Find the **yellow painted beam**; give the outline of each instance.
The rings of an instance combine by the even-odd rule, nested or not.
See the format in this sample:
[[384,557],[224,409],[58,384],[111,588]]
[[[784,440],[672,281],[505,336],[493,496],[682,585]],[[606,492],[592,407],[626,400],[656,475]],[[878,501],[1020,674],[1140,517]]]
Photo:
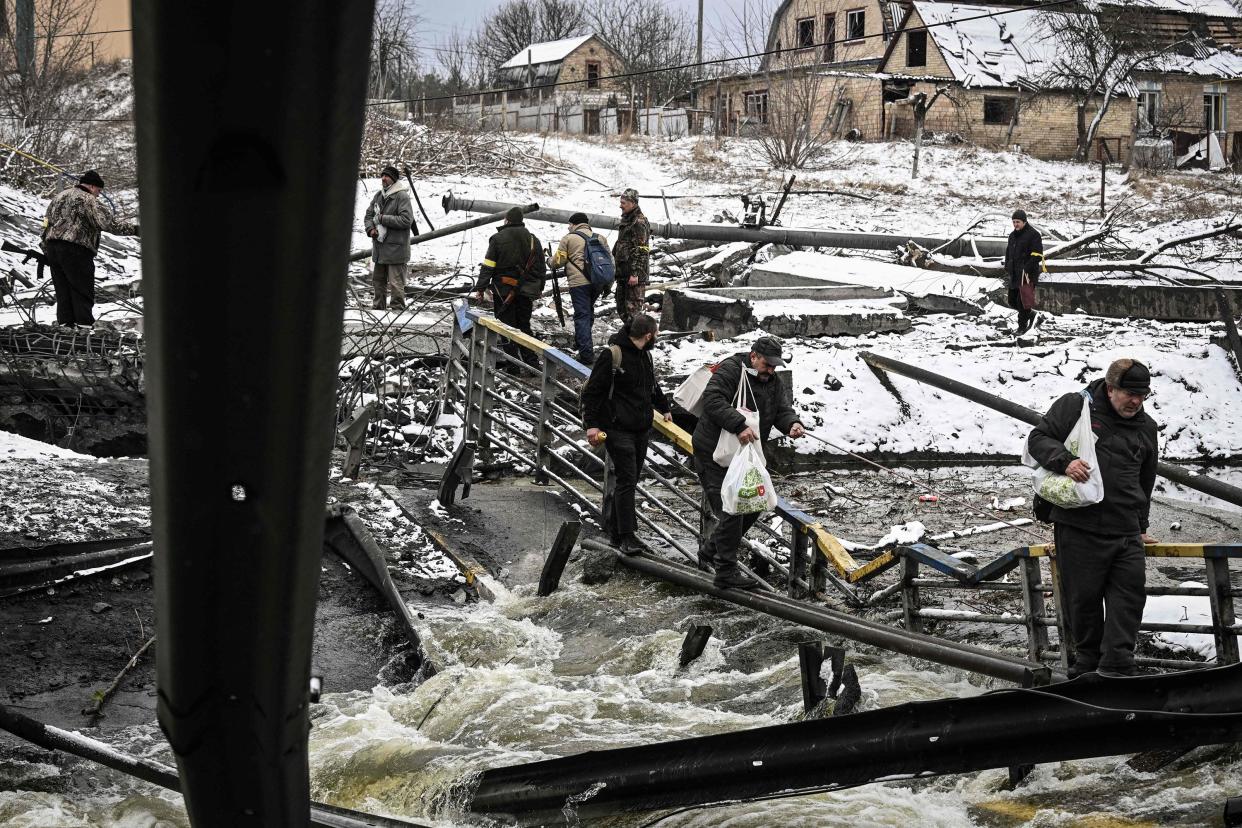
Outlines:
[[872,560],[856,568],[845,576],[850,584],[865,580],[895,562],[895,554],[891,551],[887,551]]
[[812,524],[804,530],[814,539],[816,547],[828,560],[832,564],[839,574],[848,578],[851,573],[859,569],[859,564],[849,553],[835,536],[826,531],[820,524]]
[[544,342],[495,319],[487,316],[480,316],[478,322],[482,326],[502,335],[519,345],[541,354],[552,347]]
[[[1145,553],[1147,557],[1170,558],[1204,558],[1204,543],[1158,543],[1145,545]],[[1028,547],[1030,557],[1044,557],[1054,553],[1055,544],[1042,544]]]
[[653,412],[653,425],[655,429],[666,437],[679,449],[687,454],[693,454],[692,435],[671,421],[665,421],[659,412]]

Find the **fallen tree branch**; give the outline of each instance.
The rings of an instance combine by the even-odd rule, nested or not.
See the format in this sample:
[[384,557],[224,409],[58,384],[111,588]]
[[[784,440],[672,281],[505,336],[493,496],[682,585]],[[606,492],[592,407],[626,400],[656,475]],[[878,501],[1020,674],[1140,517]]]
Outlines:
[[137,664],[140,659],[155,642],[156,636],[152,635],[146,642],[130,659],[107,688],[95,693],[93,706],[84,709],[81,714],[95,718],[102,716],[102,708],[109,698],[115,693],[126,676]]
[[1137,259],[1135,263],[1143,263],[1150,262],[1155,256],[1172,247],[1191,242],[1199,241],[1242,230],[1242,224],[1236,223],[1230,223],[1206,232],[1175,238],[1162,243],[1149,250]]

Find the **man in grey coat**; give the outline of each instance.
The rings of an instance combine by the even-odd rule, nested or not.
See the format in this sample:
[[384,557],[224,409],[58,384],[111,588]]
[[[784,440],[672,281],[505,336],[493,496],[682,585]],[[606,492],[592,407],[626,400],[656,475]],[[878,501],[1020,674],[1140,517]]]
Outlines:
[[372,238],[374,267],[372,279],[374,294],[373,308],[379,310],[386,309],[391,293],[391,308],[400,310],[405,308],[405,282],[410,256],[411,228],[415,228],[409,187],[394,166],[387,166],[382,170],[381,179],[382,188],[373,199],[365,215],[364,225],[367,235]]

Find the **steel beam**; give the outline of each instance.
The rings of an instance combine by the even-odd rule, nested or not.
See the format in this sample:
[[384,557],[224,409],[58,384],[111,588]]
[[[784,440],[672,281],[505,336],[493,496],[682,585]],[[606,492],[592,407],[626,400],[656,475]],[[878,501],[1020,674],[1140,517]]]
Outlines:
[[[964,383],[891,358],[869,352],[860,352],[860,356],[869,366],[903,376],[962,397],[1032,425],[1038,424],[1042,416],[1039,412]],[[1161,476],[1192,489],[1211,495],[1231,504],[1242,506],[1242,489],[1165,462],[1158,462],[1157,471]]]
[[[798,246],[883,250],[890,251],[910,241],[929,249],[943,246],[945,255],[974,257],[975,253],[968,238],[954,240],[898,234],[868,233],[834,230],[795,229],[779,227],[748,228],[722,224],[698,225],[651,221],[650,231],[655,236],[723,242],[771,243]],[[522,205],[496,201],[461,198],[448,195],[443,198],[442,205],[446,213],[456,210],[494,214]],[[573,214],[580,211],[545,207],[528,214],[529,219],[565,224]],[[1007,242],[1005,238],[975,238],[974,242],[981,256],[1004,256]],[[620,220],[618,215],[586,214],[593,229],[616,229]]]
[[[415,236],[411,238],[410,244],[414,245],[446,236],[462,232],[481,226],[505,221],[508,208],[492,214],[475,218]],[[362,261],[372,256],[372,250],[360,250],[352,252],[349,257],[349,261]],[[534,203],[526,205],[513,205],[520,208],[523,214],[529,214],[539,210],[539,205]]]
[[317,594],[346,279],[374,3],[219,0],[135,0],[133,7],[135,120],[141,199],[155,589],[159,638],[157,716],[176,757],[188,815],[195,828],[305,826],[309,818],[307,711],[314,612]]
[[1242,740],[1242,666],[1189,673],[1124,679],[1086,677],[1049,688],[996,691],[981,697],[918,702],[850,715],[636,747],[608,750],[483,771],[470,806],[475,813],[514,818],[524,825],[563,819],[562,810],[584,820],[611,814],[730,802],[777,795],[792,795],[898,778],[912,778]]

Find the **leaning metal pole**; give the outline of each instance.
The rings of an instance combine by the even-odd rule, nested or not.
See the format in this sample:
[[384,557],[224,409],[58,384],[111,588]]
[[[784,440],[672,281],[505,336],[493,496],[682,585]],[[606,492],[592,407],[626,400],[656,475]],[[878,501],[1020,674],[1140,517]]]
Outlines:
[[[492,214],[475,218],[412,237],[409,244],[413,245],[461,232],[488,224],[504,222],[506,217],[507,209]],[[360,261],[372,256],[372,250],[361,250],[351,253],[349,261]],[[534,203],[524,206],[518,205],[524,214],[529,214],[540,210],[538,203]]]
[[[969,385],[903,362],[869,352],[861,352],[860,356],[866,363],[874,368],[902,375],[920,382],[957,395],[1032,425],[1037,425],[1042,416],[1036,411]],[[1196,475],[1185,469],[1169,463],[1159,462],[1157,471],[1162,477],[1235,505],[1242,506],[1242,489],[1202,475]]]
[[146,319],[151,492],[158,633],[158,719],[176,757],[186,808],[194,828],[305,827],[309,819],[308,704],[312,634],[320,565],[347,258],[361,140],[373,2],[202,0],[134,0],[134,71]]
[[[748,228],[722,224],[697,225],[652,221],[650,225],[651,234],[662,237],[720,242],[772,243],[799,246],[891,250],[912,241],[926,248],[942,247],[946,255],[975,256],[975,247],[982,256],[1004,256],[1006,239],[975,238],[973,248],[970,239],[954,240],[898,234],[868,233],[834,230],[790,229],[779,227]],[[502,212],[518,204],[485,200],[460,198],[449,195],[442,198],[442,206],[446,213],[456,210],[487,213]],[[544,207],[527,216],[533,220],[566,223],[576,211]],[[586,214],[593,229],[616,229],[620,217],[600,214]]]

